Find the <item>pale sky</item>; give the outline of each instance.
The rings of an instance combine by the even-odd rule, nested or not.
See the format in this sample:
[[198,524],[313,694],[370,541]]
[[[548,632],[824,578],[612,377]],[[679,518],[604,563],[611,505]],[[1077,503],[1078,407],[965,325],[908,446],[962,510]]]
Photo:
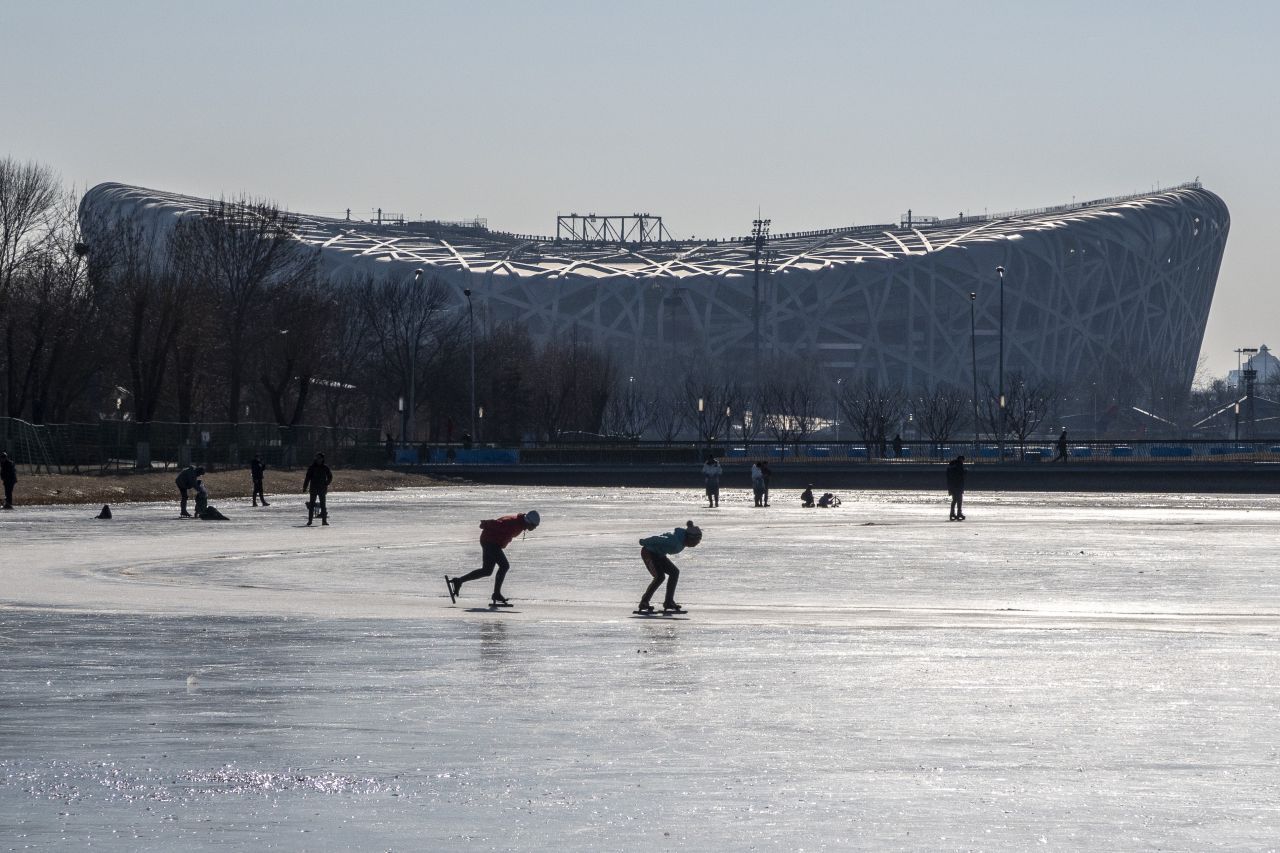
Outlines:
[[1202,354],[1216,375],[1235,368],[1237,347],[1280,344],[1280,298],[1271,230],[1280,219],[1280,2],[827,2],[377,2],[0,0],[0,154],[45,162],[81,188],[108,180],[203,196],[250,194],[301,212],[367,216],[372,209],[450,219],[484,216],[495,229],[553,234],[557,212],[653,213],[677,236],[746,234],[759,208],[779,232],[895,220],[905,211],[939,216],[1042,206],[1145,190],[1200,178],[1232,211],[1232,228]]

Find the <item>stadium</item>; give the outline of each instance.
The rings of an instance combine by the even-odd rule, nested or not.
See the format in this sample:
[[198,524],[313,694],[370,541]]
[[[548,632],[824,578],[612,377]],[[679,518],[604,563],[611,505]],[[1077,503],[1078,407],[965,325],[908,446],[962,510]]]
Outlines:
[[[1000,214],[943,219],[906,215],[897,223],[770,235],[768,221],[757,221],[749,235],[723,239],[671,239],[659,216],[561,216],[554,236],[520,235],[491,230],[483,223],[414,222],[380,215],[374,222],[298,214],[297,237],[318,248],[329,272],[411,278],[418,268],[443,280],[462,311],[470,304],[481,327],[517,320],[539,341],[578,335],[610,350],[625,368],[638,372],[659,354],[719,364],[758,365],[783,356],[807,358],[831,376],[868,377],[918,388],[946,381],[963,387],[973,378],[972,358],[989,373],[1002,339],[1006,369],[1070,384],[1120,370],[1160,369],[1167,380],[1189,386],[1194,372],[1229,228],[1225,202],[1196,182],[1147,193]],[[82,224],[120,214],[141,214],[158,232],[181,217],[207,210],[210,200],[107,182],[90,189],[81,205]]]

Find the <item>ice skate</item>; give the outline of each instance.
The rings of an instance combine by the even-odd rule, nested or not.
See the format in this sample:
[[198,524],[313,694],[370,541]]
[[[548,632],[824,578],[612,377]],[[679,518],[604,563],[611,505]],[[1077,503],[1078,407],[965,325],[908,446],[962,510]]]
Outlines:
[[514,606],[504,597],[496,594],[491,597],[490,607],[510,607]]
[[651,615],[655,612],[655,608],[651,605],[645,604],[641,604],[633,613],[637,615]]
[[663,614],[683,614],[688,612],[678,604],[673,602],[664,603],[663,608]]

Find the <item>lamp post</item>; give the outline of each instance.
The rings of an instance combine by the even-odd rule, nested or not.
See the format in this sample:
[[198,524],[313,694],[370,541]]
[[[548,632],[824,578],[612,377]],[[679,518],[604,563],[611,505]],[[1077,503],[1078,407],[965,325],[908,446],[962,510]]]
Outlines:
[[1004,276],[1005,270],[1003,266],[997,266],[996,271],[999,278],[999,384],[998,390],[1000,415],[999,422],[998,449],[1001,464],[1004,460],[1004,440],[1006,421],[1006,403],[1004,391]]
[[482,441],[481,436],[483,424],[484,410],[483,406],[480,406],[477,410],[479,419],[477,432],[476,433],[476,441],[477,445]]
[[972,394],[972,399],[974,434],[974,458],[977,459],[979,440],[979,424],[977,398],[978,385],[977,380],[976,357],[976,320],[975,316],[976,306],[976,292],[970,292],[971,348],[972,382],[973,389]]
[[844,377],[836,378],[836,387],[835,396],[833,402],[833,434],[835,442],[839,442],[839,403],[842,383]]
[[476,421],[477,407],[476,409],[475,376],[474,318],[470,288],[464,288],[463,292],[468,302],[469,337],[470,382],[470,396],[471,430],[473,435],[478,435]]
[[1234,405],[1235,431],[1235,441],[1239,443],[1239,425],[1240,405],[1238,401]]
[[[416,376],[420,338],[420,326],[414,323],[409,374],[409,400],[406,420],[407,426],[407,435],[402,439],[411,444],[416,438]],[[421,284],[423,270],[418,268],[414,273],[414,281],[415,291]]]

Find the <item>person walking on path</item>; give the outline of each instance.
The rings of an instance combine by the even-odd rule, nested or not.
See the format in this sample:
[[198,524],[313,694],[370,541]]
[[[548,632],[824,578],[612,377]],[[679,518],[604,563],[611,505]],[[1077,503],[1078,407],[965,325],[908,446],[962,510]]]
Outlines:
[[464,583],[492,575],[496,566],[497,573],[491,598],[491,606],[511,606],[508,600],[502,596],[502,585],[510,566],[504,550],[517,535],[536,529],[540,522],[540,515],[535,509],[527,512],[493,519],[481,520],[480,525],[482,532],[479,539],[482,550],[482,567],[460,577],[451,578],[446,575],[451,600],[455,602]]
[[892,443],[895,458],[898,459],[902,458],[903,444],[900,434],[895,434]]
[[1068,461],[1068,446],[1067,433],[1064,427],[1057,441],[1057,454],[1054,460],[1055,462],[1060,460],[1065,463]]
[[328,488],[332,481],[333,476],[331,470],[325,463],[324,453],[317,453],[313,461],[307,470],[304,481],[303,488],[310,495],[307,503],[308,513],[307,526],[311,526],[314,518],[318,511],[323,526],[328,526],[326,498]]
[[17,474],[15,465],[6,452],[0,451],[0,481],[3,485],[4,493],[3,510],[13,510],[13,491],[17,481]]
[[679,577],[679,570],[669,558],[687,548],[696,547],[702,540],[702,532],[690,519],[683,528],[676,528],[672,532],[657,535],[638,540],[641,547],[641,558],[652,579],[643,594],[636,612],[641,615],[655,612],[651,602],[652,597],[665,580],[666,589],[663,607],[663,613],[684,613],[684,609],[675,601],[674,596]]
[[701,470],[704,476],[705,490],[709,508],[718,507],[720,478],[722,474],[722,467],[715,456],[708,456]]
[[963,498],[965,479],[964,456],[959,454],[948,465],[946,471],[946,482],[947,490],[951,498],[950,513],[950,520],[959,521],[966,520],[963,511]]
[[259,454],[255,454],[250,464],[253,493],[253,506],[258,506],[259,498],[263,507],[269,506],[264,493],[264,475],[266,468],[265,464],[261,460]]
[[176,476],[175,482],[180,494],[180,516],[186,518],[192,517],[188,510],[188,504],[189,492],[195,488],[199,479],[206,471],[202,468],[189,465]]

